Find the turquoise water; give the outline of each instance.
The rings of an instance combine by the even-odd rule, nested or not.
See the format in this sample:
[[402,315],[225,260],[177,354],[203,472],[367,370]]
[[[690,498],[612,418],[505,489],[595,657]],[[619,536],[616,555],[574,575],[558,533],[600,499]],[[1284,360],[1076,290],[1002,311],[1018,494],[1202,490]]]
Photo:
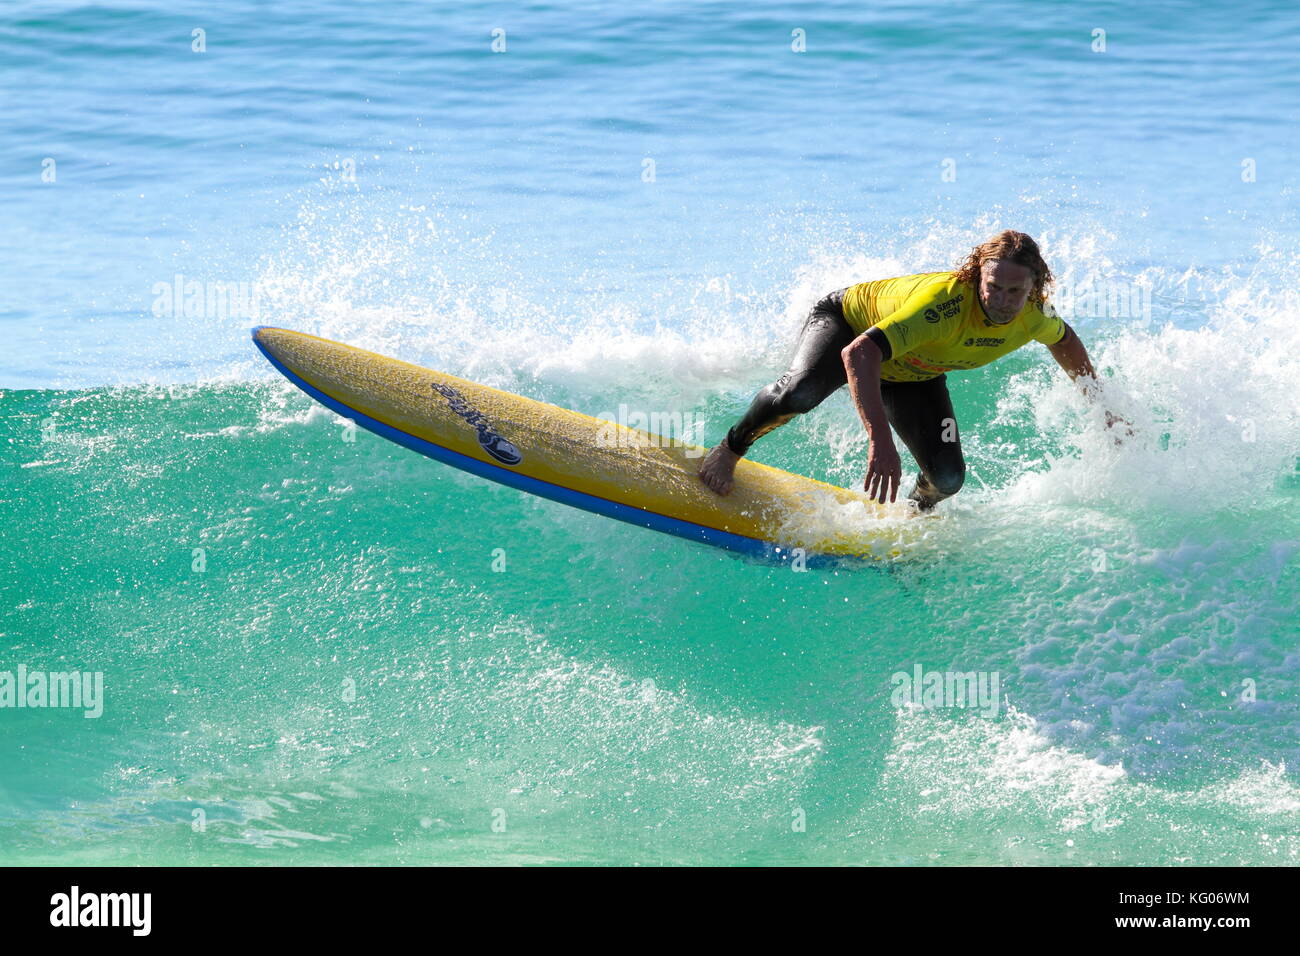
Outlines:
[[[17,2],[0,10],[0,279],[6,292],[0,332],[0,670],[102,672],[104,709],[0,708],[0,862],[197,864],[371,862],[1295,864],[1300,848],[1297,556],[1300,550],[1295,188],[1298,16],[1289,5],[955,5],[924,15],[900,5],[646,4],[629,15],[594,5],[234,4],[221,7]],[[948,267],[974,243],[1008,226],[1039,237],[1114,406],[1139,432],[1121,448],[1037,346],[951,380],[971,477],[899,561],[797,574],[534,499],[441,466],[343,424],[275,377],[247,340],[248,326],[273,323],[339,339],[595,415],[619,407],[692,412],[715,441],[782,366],[801,317],[815,297],[856,280]],[[756,445],[757,460],[846,485],[861,481],[866,441],[843,394]],[[893,677],[915,669],[997,675],[993,708],[899,705]],[[164,289],[184,282],[257,284],[256,309],[177,307]],[[1081,307],[1087,284],[1143,293],[1146,309]]]

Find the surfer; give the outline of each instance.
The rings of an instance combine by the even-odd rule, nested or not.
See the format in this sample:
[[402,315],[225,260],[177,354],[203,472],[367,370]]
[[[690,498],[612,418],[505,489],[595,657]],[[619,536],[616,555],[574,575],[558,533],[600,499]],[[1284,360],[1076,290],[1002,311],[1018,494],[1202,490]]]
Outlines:
[[[962,488],[966,470],[945,373],[983,366],[1033,340],[1043,343],[1073,381],[1082,377],[1084,394],[1092,399],[1097,377],[1082,341],[1046,300],[1053,277],[1032,237],[1009,229],[973,249],[958,271],[920,274],[857,284],[828,294],[814,306],[801,331],[789,370],[757,394],[747,412],[700,464],[699,476],[713,491],[724,496],[732,489],[736,464],[758,438],[815,407],[846,383],[870,439],[864,490],[877,501],[895,501],[901,480],[900,458],[890,431],[891,425],[917,461],[921,474],[908,497],[918,510],[927,511]],[[1106,427],[1125,421],[1106,411]]]

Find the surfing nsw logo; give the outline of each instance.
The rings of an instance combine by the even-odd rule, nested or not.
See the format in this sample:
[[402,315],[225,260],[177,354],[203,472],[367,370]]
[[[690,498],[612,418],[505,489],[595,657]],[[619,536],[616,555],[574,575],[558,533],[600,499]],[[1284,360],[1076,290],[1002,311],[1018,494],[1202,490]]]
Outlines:
[[451,410],[476,430],[479,444],[491,457],[505,465],[516,465],[522,461],[522,455],[518,448],[498,434],[484,416],[474,408],[454,388],[438,383],[430,385],[433,391],[445,397]]
[[927,309],[923,312],[926,322],[933,324],[938,323],[941,318],[951,318],[957,315],[960,309],[962,296],[958,295]]

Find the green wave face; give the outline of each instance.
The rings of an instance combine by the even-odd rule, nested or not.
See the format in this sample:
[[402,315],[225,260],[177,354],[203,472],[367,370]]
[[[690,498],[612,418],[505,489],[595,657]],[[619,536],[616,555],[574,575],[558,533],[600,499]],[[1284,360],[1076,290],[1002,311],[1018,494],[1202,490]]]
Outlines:
[[[470,477],[343,425],[287,386],[247,385],[5,393],[1,396],[0,670],[102,673],[103,715],[52,707],[0,708],[0,860],[7,863],[858,862],[1287,863],[1297,852],[1295,707],[1296,483],[1283,471],[1250,495],[1178,495],[1164,488],[1187,465],[1176,422],[1125,461],[1001,401],[1039,373],[1013,363],[954,388],[974,479],[929,527],[914,553],[885,567],[794,573],[569,509]],[[847,484],[862,465],[860,453],[831,456],[824,437],[853,423],[840,399],[765,440],[764,461]],[[929,674],[976,674],[976,698],[924,700]],[[1243,459],[1267,474],[1277,451],[1255,446]],[[710,422],[723,422],[744,404],[741,396],[712,406]]]

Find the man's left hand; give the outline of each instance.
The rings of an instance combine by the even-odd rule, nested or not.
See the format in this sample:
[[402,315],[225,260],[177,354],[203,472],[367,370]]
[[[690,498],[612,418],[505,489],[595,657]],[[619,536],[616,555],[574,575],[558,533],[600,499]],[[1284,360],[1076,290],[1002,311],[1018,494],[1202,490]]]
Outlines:
[[[1135,433],[1131,422],[1119,416],[1115,415],[1109,411],[1105,411],[1106,428],[1109,429],[1117,424],[1121,424],[1125,426],[1123,430],[1123,437],[1134,437]],[[1120,435],[1115,435],[1114,440],[1117,445],[1122,445],[1123,441]]]

